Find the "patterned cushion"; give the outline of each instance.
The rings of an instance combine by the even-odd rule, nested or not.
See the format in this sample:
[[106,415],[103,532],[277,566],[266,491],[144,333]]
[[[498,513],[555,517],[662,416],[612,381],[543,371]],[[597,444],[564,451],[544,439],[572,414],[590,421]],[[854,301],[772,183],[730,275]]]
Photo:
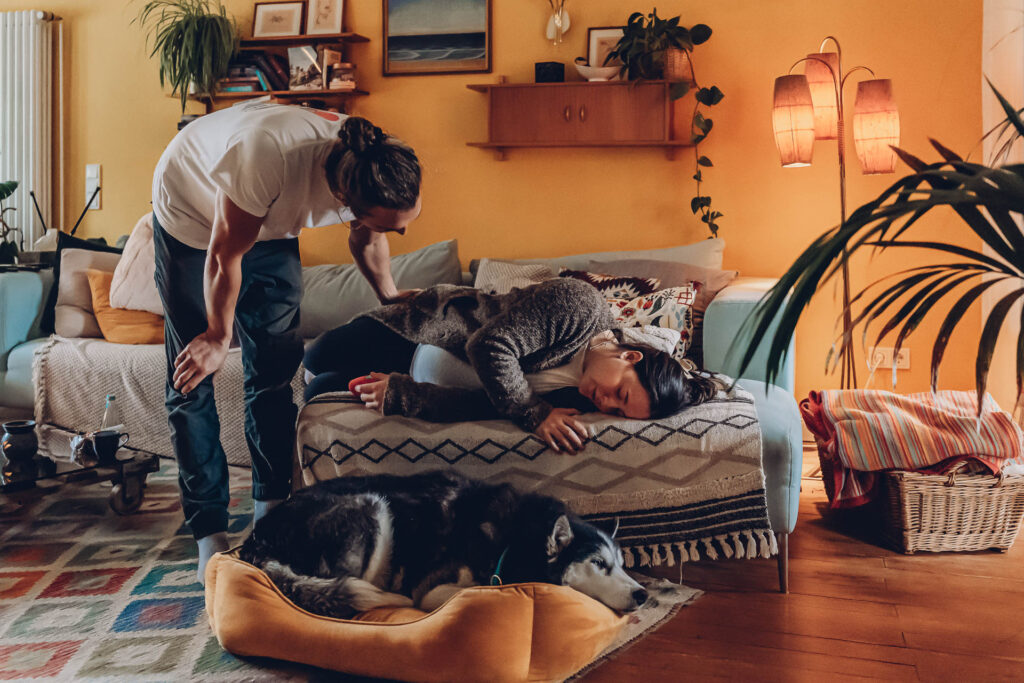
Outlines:
[[648,278],[610,275],[578,270],[562,269],[559,273],[559,277],[569,277],[587,282],[596,288],[608,299],[630,299],[655,292],[660,288],[661,284],[660,280],[656,278]]
[[693,328],[693,307],[696,296],[696,288],[691,284],[684,286],[665,289],[630,299],[609,299],[609,304],[617,321],[626,326],[648,325],[676,330],[680,333],[680,340],[672,356],[678,360],[683,359],[692,340]]

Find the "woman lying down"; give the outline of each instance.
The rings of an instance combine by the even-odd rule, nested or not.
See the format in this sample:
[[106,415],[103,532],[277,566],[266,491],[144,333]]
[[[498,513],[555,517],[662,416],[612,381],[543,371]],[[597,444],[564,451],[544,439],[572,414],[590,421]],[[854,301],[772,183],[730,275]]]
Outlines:
[[[370,380],[353,388],[368,407],[387,415],[400,415],[438,422],[507,418],[537,435],[555,451],[573,453],[582,449],[588,436],[585,426],[573,416],[594,411],[641,420],[668,416],[709,399],[716,392],[713,380],[690,373],[666,352],[643,346],[624,344],[606,301],[594,287],[577,279],[559,278],[501,295],[489,294],[472,288],[443,285],[427,289],[401,303],[383,306],[320,336],[307,351],[304,362],[310,376],[305,400],[326,392],[346,390],[351,379],[366,375]],[[446,379],[442,384],[417,382],[409,375],[419,344],[438,346],[469,364],[477,377]]]

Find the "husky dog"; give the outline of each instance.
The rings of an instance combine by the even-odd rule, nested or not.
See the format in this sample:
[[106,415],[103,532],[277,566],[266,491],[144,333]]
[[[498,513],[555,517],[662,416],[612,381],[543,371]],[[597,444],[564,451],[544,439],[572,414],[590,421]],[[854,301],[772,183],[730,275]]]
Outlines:
[[621,551],[610,534],[573,516],[562,501],[546,496],[517,493],[511,486],[485,484],[448,471],[439,470],[407,477],[387,475],[347,477],[322,482],[299,492],[261,518],[242,547],[240,558],[263,569],[288,598],[307,611],[339,618],[380,606],[415,606],[430,612],[465,587],[490,583],[493,575],[503,583],[540,582],[567,585],[621,612],[634,611],[647,600],[647,591],[623,571]]

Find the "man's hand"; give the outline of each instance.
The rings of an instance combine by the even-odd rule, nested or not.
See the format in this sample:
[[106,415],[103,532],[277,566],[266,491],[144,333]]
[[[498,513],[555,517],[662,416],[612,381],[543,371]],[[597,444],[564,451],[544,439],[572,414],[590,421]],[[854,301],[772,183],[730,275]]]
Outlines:
[[361,384],[355,387],[356,392],[367,408],[373,409],[383,413],[384,400],[386,395],[389,383],[389,375],[377,372],[371,372],[369,376],[376,381]]
[[422,289],[408,289],[404,290],[400,290],[393,296],[381,300],[381,303],[385,305],[404,302],[414,297],[422,291]]
[[219,369],[223,364],[229,348],[230,340],[216,337],[205,331],[193,339],[179,354],[175,360],[175,370],[173,376],[173,383],[176,390],[184,394],[188,394],[196,388],[201,381]]
[[573,454],[583,450],[589,437],[586,429],[582,423],[571,417],[580,414],[576,409],[554,408],[548,416],[537,428],[535,432],[555,453],[565,452]]

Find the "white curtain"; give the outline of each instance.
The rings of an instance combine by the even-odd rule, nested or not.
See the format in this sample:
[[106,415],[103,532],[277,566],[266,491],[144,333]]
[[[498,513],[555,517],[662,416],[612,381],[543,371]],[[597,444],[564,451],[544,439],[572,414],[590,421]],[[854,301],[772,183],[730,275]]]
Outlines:
[[[1024,107],[1024,0],[985,0],[983,31],[983,73],[1010,103],[1019,109]],[[989,389],[1001,406],[1008,410],[1012,409],[1016,395],[1016,369],[1015,346],[1020,327],[1020,303],[1010,314],[1004,326],[990,371]],[[983,107],[983,129],[987,132],[1005,118],[1005,114],[983,76],[980,84]],[[1012,287],[1020,287],[1024,282],[1012,286],[994,287],[982,297],[983,311],[987,314],[999,299]],[[1024,141],[1018,141],[1011,156],[1003,163],[1019,163],[1024,161]],[[984,154],[986,162],[990,162],[994,152],[995,140],[985,141]],[[1024,226],[1018,214],[1018,225]]]
[[21,248],[31,250],[34,243],[44,232],[29,192],[33,192],[48,226],[55,226],[53,157],[54,133],[54,74],[55,70],[53,14],[38,10],[0,12],[0,182],[17,181],[19,185],[14,195],[5,201],[5,207],[12,207],[16,210],[8,213],[5,220],[23,233],[15,237]]

